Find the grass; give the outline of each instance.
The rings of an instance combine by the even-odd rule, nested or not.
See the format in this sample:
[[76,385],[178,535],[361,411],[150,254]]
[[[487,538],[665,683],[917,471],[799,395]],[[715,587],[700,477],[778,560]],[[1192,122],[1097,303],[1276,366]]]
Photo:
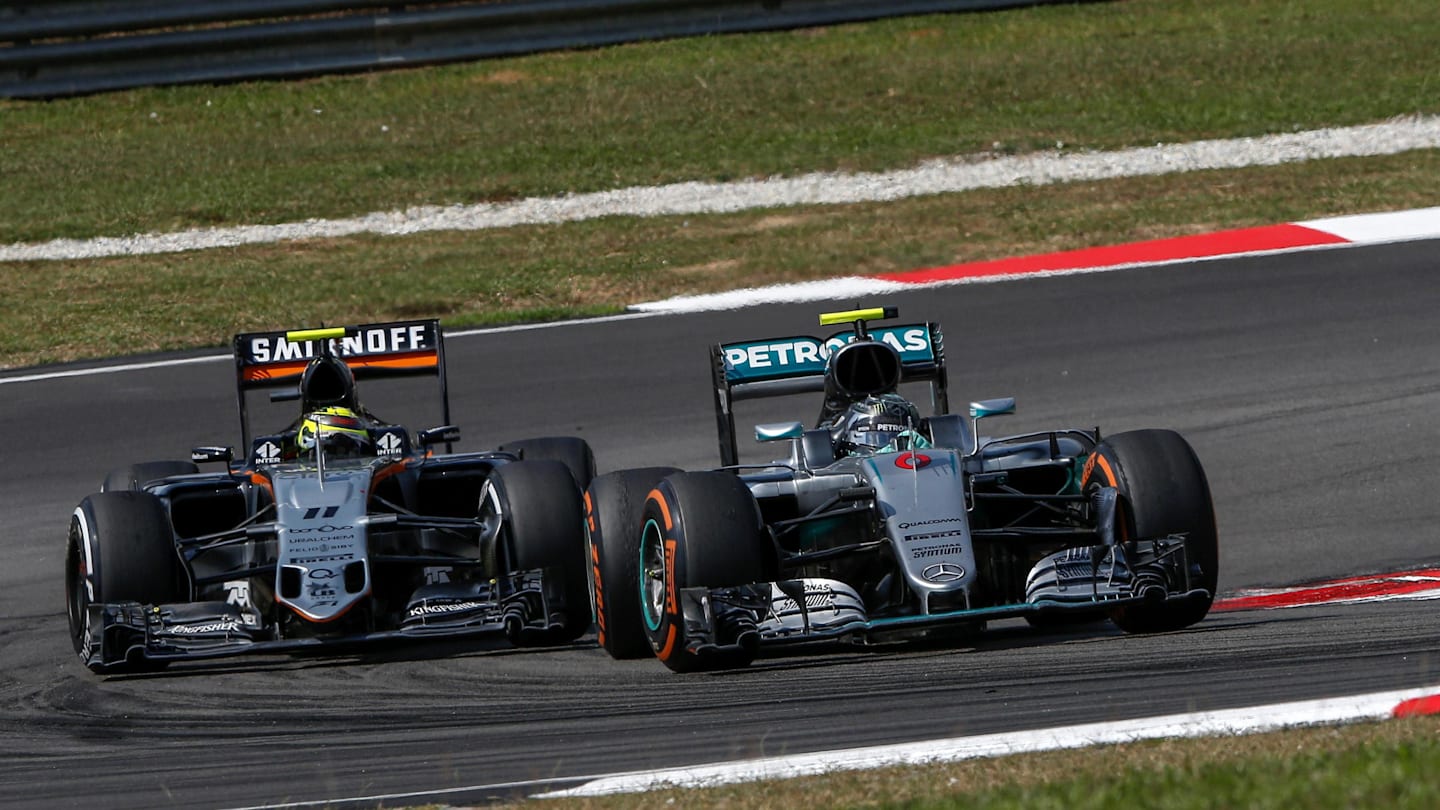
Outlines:
[[1440,784],[1432,776],[1440,765],[1440,719],[1413,719],[1296,730],[1248,736],[1156,741],[967,761],[924,767],[893,768],[705,789],[673,790],[595,798],[534,801],[524,804],[545,810],[596,810],[689,807],[748,810],[824,807],[923,810],[1086,810],[1090,808],[1143,807],[1155,810],[1198,810],[1216,808],[1347,810],[1354,808],[1431,808],[1440,803]]
[[908,269],[1240,227],[1357,211],[1426,206],[1440,198],[1440,152],[1426,151],[1386,157],[1066,185],[1050,188],[1022,187],[863,205],[802,207],[703,217],[613,218],[560,225],[399,237],[355,237],[150,256],[0,265],[9,293],[0,302],[0,365],[30,365],[57,360],[225,344],[235,331],[436,315],[452,326],[546,320],[619,311],[627,304],[683,293],[711,292],[780,282]]
[[[1348,125],[1440,110],[1440,82],[1430,65],[1440,23],[1429,0],[1323,0],[1286,4],[1248,0],[1136,0],[910,18],[821,29],[683,40],[310,81],[147,89],[51,102],[0,102],[0,243],[345,216],[422,204],[464,203],[672,181],[902,167],[936,156],[1022,152],[1042,147],[1096,149]],[[615,311],[635,301],[749,285],[917,267],[1336,214],[1435,204],[1436,156],[1423,152],[1393,157],[940,196],[886,204],[802,208],[643,221],[627,218],[497,231],[311,241],[158,256],[0,265],[0,368],[176,347],[222,346],[236,330],[402,316],[440,316],[453,325],[542,320]]]
[[1278,132],[1368,122],[1408,113],[1440,111],[1440,78],[1433,68],[1433,44],[1440,39],[1440,19],[1429,0],[1316,0],[1288,4],[1262,0],[1140,0],[921,17],[803,31],[687,39],[434,68],[292,82],[148,89],[43,103],[0,102],[1,243],[346,215],[422,204],[465,203],[691,179],[725,179],[835,169],[874,169],[910,165],[925,157],[1067,145],[1090,149]]

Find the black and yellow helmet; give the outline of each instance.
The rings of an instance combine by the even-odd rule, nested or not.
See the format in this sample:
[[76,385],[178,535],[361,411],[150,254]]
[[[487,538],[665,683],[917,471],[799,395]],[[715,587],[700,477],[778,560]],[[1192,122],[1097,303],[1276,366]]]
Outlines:
[[316,448],[317,442],[323,449],[326,456],[337,457],[375,456],[375,446],[364,421],[355,411],[344,407],[329,406],[304,414],[296,438],[297,445],[302,452],[308,452]]

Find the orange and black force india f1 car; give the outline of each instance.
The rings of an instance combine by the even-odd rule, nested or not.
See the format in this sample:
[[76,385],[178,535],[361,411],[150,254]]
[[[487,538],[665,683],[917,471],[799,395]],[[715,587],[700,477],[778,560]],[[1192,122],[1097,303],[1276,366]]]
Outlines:
[[[236,335],[233,345],[241,427],[241,453],[225,446],[195,448],[189,461],[149,461],[116,470],[74,510],[68,533],[65,574],[70,632],[80,660],[97,672],[158,668],[172,661],[267,651],[292,651],[375,640],[502,632],[518,645],[572,641],[591,627],[588,573],[584,561],[581,493],[594,473],[594,459],[585,441],[572,437],[529,438],[487,452],[448,453],[460,430],[451,425],[442,331],[434,320]],[[379,419],[360,402],[357,380],[418,376],[438,379],[441,424],[417,431]],[[269,392],[271,401],[298,402],[293,421],[276,433],[253,434],[249,414],[255,392]],[[200,471],[209,462],[225,465],[218,471]]]

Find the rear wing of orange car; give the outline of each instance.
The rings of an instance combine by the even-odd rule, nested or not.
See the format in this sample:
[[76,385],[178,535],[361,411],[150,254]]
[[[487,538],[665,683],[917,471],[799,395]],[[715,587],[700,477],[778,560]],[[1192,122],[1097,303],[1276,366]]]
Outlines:
[[438,379],[443,423],[450,424],[450,416],[442,331],[437,320],[429,319],[326,328],[245,333],[235,335],[232,343],[237,377],[237,392],[243,443],[247,447],[251,441],[246,392],[258,389],[275,389],[272,399],[286,399],[293,395],[308,363],[326,351],[343,360],[358,380],[400,376],[433,375]]

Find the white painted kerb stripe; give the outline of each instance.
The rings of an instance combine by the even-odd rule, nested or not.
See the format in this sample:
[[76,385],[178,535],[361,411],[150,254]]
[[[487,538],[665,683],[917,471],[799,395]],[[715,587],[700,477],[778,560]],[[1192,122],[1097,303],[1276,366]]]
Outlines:
[[931,287],[1001,283],[1084,274],[1094,274],[1133,269],[1162,267],[1245,257],[1340,249],[1354,246],[1359,243],[1338,243],[1334,244],[1306,245],[1269,250],[1251,251],[1069,268],[909,282],[861,277],[844,277],[800,283],[705,294],[689,295],[631,305],[631,311],[659,314],[681,314],[740,309],[758,304],[797,303],[845,299],[858,299],[871,296],[915,291]]
[[0,385],[76,377],[87,377],[141,370],[212,362],[231,359],[232,355],[224,354],[146,362],[111,365],[92,368],[51,371],[10,377],[0,377]]
[[[924,286],[970,283],[995,283],[1023,279],[1215,260],[1239,256],[1343,248],[1345,243],[1159,261],[940,281],[923,285],[880,279],[851,276],[702,295],[686,296],[631,305],[629,313],[581,320],[470,329],[446,333],[447,339],[487,334],[586,325],[669,314],[738,309],[765,303],[794,303],[864,297],[917,289]],[[1372,244],[1434,238],[1440,238],[1440,207],[1417,210],[1356,215],[1292,223],[1331,233],[1354,244]],[[197,357],[46,372],[0,378],[0,385],[65,378],[101,375],[231,359],[229,353]]]
[[968,759],[1131,742],[1141,740],[1259,733],[1284,728],[1389,718],[1397,705],[1404,701],[1436,694],[1440,687],[1434,687],[1212,712],[1182,714],[1125,721],[1077,725],[1032,731],[946,739],[916,743],[848,749],[705,766],[620,774],[597,779],[575,788],[541,794],[536,798],[596,796],[676,787],[693,788],[770,779],[782,779],[844,771],[951,762]]
[[1378,214],[1366,214],[1319,219],[1294,223],[1299,225],[1335,235],[1351,242],[1371,244],[1440,237],[1440,207]]

